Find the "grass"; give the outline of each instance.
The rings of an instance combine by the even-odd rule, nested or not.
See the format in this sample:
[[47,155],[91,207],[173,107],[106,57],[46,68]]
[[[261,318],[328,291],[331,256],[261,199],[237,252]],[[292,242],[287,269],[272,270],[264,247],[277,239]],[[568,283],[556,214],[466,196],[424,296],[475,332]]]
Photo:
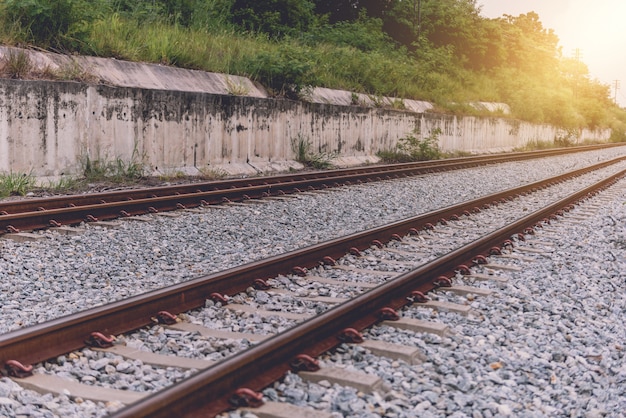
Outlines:
[[0,62],[0,73],[11,79],[23,79],[31,73],[33,66],[28,54],[22,50],[17,51],[11,50]]
[[71,176],[63,176],[55,181],[48,181],[47,185],[42,188],[49,190],[53,192],[62,193],[70,192],[82,188],[86,185],[84,181]]
[[310,168],[319,169],[328,169],[333,168],[332,159],[337,155],[326,153],[316,153],[311,151],[312,145],[308,138],[300,134],[297,137],[292,139],[292,149],[295,154],[295,160]]
[[249,87],[244,84],[240,82],[234,81],[229,77],[226,77],[226,81],[228,94],[238,96],[247,96],[250,91]]
[[421,139],[412,134],[399,139],[395,149],[392,150],[382,151],[377,154],[385,163],[400,163],[440,159],[445,156],[440,150],[438,144],[438,137],[441,133],[441,130],[437,128],[432,131],[428,137]]
[[86,82],[93,82],[97,81],[97,77],[84,68],[72,57],[69,62],[63,65],[56,71],[52,71],[53,78],[63,80],[68,80]]
[[9,172],[8,174],[0,174],[0,197],[15,196],[23,196],[36,185],[36,179],[30,174]]
[[227,172],[221,169],[217,168],[204,167],[199,169],[200,173],[201,173],[200,178],[201,178],[205,180],[217,180],[226,178],[229,174]]
[[116,183],[126,183],[141,179],[145,176],[145,172],[146,168],[143,162],[143,158],[139,158],[136,146],[129,161],[126,161],[119,157],[109,161],[106,157],[93,159],[87,154],[81,158],[83,178],[88,182],[97,182],[108,181]]

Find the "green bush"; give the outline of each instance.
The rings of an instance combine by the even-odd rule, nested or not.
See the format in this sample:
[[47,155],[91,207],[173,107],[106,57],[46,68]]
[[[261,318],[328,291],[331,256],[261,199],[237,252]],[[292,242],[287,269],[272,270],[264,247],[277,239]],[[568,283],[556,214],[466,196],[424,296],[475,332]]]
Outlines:
[[305,48],[287,42],[280,48],[260,52],[254,56],[247,57],[244,65],[255,80],[268,87],[275,96],[282,96],[293,99],[299,99],[308,88],[320,85],[311,60],[312,52]]
[[32,71],[33,66],[28,54],[21,50],[16,52],[12,49],[0,62],[0,73],[12,79],[21,79],[28,75]]
[[441,133],[440,128],[434,128],[428,137],[421,139],[412,134],[399,139],[395,149],[390,151],[382,151],[377,154],[384,162],[397,163],[423,161],[438,159],[442,158],[442,154],[439,148],[438,141],[438,137]]
[[232,18],[233,22],[248,31],[253,32],[260,32],[269,34],[273,38],[277,39],[287,36],[298,36],[301,32],[306,32],[315,20],[314,5],[310,0],[267,0],[263,1],[253,0],[234,0],[231,10]]
[[36,44],[45,48],[50,47],[60,49],[80,49],[88,33],[90,23],[105,9],[104,0],[89,1],[83,0],[5,0],[4,10],[6,21],[11,22],[16,25],[16,38],[23,42]]
[[333,153],[325,153],[321,152],[317,153],[312,151],[312,145],[308,138],[300,134],[298,136],[292,139],[292,149],[295,154],[295,159],[307,167],[318,169],[328,169],[333,167],[332,160],[336,155]]
[[34,177],[29,174],[11,172],[7,174],[0,174],[0,197],[13,196],[22,196],[26,194],[28,190],[34,187],[36,182]]

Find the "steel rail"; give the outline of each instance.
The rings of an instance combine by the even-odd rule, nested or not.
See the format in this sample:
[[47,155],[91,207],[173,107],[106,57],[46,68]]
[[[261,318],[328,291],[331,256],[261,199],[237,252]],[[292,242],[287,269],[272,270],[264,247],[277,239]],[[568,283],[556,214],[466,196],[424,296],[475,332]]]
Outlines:
[[[127,299],[111,303],[50,321],[0,335],[0,365],[9,360],[17,360],[24,364],[35,363],[84,347],[86,338],[94,331],[110,334],[119,334],[137,329],[154,323],[152,319],[158,312],[164,310],[176,314],[203,306],[212,293],[232,294],[242,291],[254,284],[254,280],[274,277],[279,274],[290,274],[295,267],[310,268],[316,266],[327,256],[336,259],[346,254],[354,247],[361,249],[370,247],[373,241],[387,242],[397,235],[402,236],[410,233],[412,228],[419,230],[455,215],[459,216],[465,211],[476,211],[487,205],[496,204],[515,195],[542,188],[583,174],[589,171],[607,166],[611,162],[604,162],[596,165],[516,188],[489,195],[375,228],[265,259],[194,279]],[[621,161],[624,157],[613,161]]]
[[614,183],[626,174],[626,170],[619,173],[577,192],[475,241],[451,252],[410,272],[401,275],[347,302],[330,309],[292,328],[231,357],[220,363],[198,373],[186,380],[128,406],[112,415],[117,418],[213,416],[232,408],[231,400],[237,389],[246,388],[257,391],[280,379],[291,367],[289,363],[302,353],[315,357],[341,344],[340,333],[346,328],[364,329],[381,321],[380,310],[387,307],[397,309],[411,302],[406,298],[415,290],[435,289],[433,282],[439,275],[450,274],[460,264],[472,264],[478,255],[488,255],[494,245],[502,245],[512,236],[538,224],[544,219]]
[[[190,193],[148,198],[121,201],[47,210],[40,210],[15,214],[0,215],[0,234],[19,231],[23,229],[40,229],[52,226],[69,225],[98,220],[107,220],[155,212],[160,212],[206,205],[212,205],[230,201],[241,201],[249,199],[259,199],[269,196],[274,196],[315,187],[321,188],[325,183],[315,179],[268,185],[249,186],[238,188],[213,191],[199,191]],[[605,166],[626,158],[621,157],[598,164],[593,167]],[[349,180],[335,177],[332,181],[340,181],[345,183],[356,180],[354,176],[349,176]]]
[[[413,163],[388,165],[302,173],[279,176],[262,177],[187,184],[183,185],[138,189],[130,189],[119,191],[0,202],[0,234],[22,230],[41,229],[60,225],[75,224],[85,221],[97,219],[103,220],[142,214],[152,211],[165,211],[174,210],[184,205],[178,196],[186,195],[186,205],[195,206],[202,204],[218,204],[226,200],[239,201],[250,198],[257,198],[345,184],[411,176],[438,171],[450,170],[486,164],[491,164],[556,155],[572,152],[571,148],[538,152],[514,153],[492,156],[481,156]],[[574,148],[575,153],[600,148],[600,146]]]

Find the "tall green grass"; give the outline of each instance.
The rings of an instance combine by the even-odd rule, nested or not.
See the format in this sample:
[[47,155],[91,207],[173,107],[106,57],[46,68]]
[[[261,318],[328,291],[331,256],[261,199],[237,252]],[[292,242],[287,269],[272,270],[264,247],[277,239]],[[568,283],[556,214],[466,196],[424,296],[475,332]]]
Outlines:
[[[413,60],[402,51],[363,51],[354,47],[321,43],[313,45],[298,39],[284,39],[278,42],[263,34],[238,32],[228,27],[196,29],[160,21],[145,24],[113,14],[93,23],[89,38],[89,53],[100,56],[107,56],[128,60],[157,63],[214,72],[245,76],[261,83],[277,94],[286,93],[285,88],[294,88],[296,95],[309,86],[320,86],[366,93],[416,99],[450,101],[459,91],[473,97],[476,92],[470,92],[445,72],[439,71],[437,75],[429,74],[425,66]],[[491,95],[496,96],[495,89]]]
[[32,175],[23,173],[10,172],[8,173],[0,173],[0,197],[15,196],[23,196],[34,186],[36,181]]

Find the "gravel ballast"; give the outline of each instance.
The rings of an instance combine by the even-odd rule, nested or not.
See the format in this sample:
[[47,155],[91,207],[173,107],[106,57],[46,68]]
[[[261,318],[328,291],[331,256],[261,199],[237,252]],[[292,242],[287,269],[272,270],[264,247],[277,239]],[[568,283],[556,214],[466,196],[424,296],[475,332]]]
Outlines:
[[[473,417],[623,417],[626,406],[626,331],[622,325],[626,308],[626,181],[622,181],[620,191],[594,215],[584,222],[560,221],[518,246],[550,241],[545,254],[515,253],[535,260],[516,263],[525,267],[522,271],[502,273],[498,276],[508,280],[480,282],[481,287],[491,288],[496,292],[489,297],[467,298],[474,312],[467,316],[421,308],[416,304],[402,311],[402,316],[446,323],[453,331],[445,337],[399,330],[386,326],[377,326],[364,333],[365,338],[418,347],[427,358],[423,363],[415,365],[374,355],[358,345],[344,345],[319,360],[322,367],[336,367],[373,374],[383,379],[385,391],[366,393],[327,382],[313,383],[303,381],[299,376],[290,374],[281,382],[263,391],[266,399],[292,403],[304,407],[328,411],[337,417]],[[237,411],[224,416],[252,418],[255,413]],[[455,283],[473,284],[470,279],[458,276]],[[589,211],[584,205],[573,212],[572,216]],[[453,300],[444,295],[438,299],[462,302],[458,296]],[[488,264],[481,271],[488,272]]]
[[287,201],[269,201],[262,205],[234,206],[223,209],[208,209],[203,213],[186,212],[175,218],[156,215],[153,222],[121,221],[121,227],[110,229],[85,225],[88,232],[75,236],[67,236],[47,231],[43,232],[45,239],[34,242],[19,243],[0,239],[0,313],[3,319],[0,329],[3,333],[210,273],[401,219],[587,166],[626,153],[626,147],[605,150],[556,158],[527,161],[434,174],[390,182],[376,183],[340,189],[317,196],[302,195]]
[[[114,230],[86,225],[87,232],[73,237],[44,231],[45,239],[25,244],[1,239],[0,293],[2,333],[174,283],[375,226],[596,163],[624,152],[619,149],[541,160],[478,168],[336,190],[315,196],[307,194],[285,201],[270,201],[265,204],[208,209],[202,213],[184,212],[177,218],[154,216],[153,222],[124,222]],[[562,375],[582,358],[612,356],[616,364],[623,358],[614,351],[595,351],[585,345],[588,339],[606,332],[605,311],[583,323],[577,315],[570,319],[592,337],[576,336],[581,354],[557,354],[566,366],[551,369],[565,388],[546,398],[541,379],[520,365],[520,359],[542,357],[541,364],[555,360],[543,355],[559,327],[552,324],[556,320],[570,326],[559,314],[573,315],[574,295],[568,298],[564,307],[553,308],[560,300],[555,289],[543,303],[533,297],[543,286],[525,288],[523,273],[515,273],[507,284],[492,284],[500,292],[491,298],[477,298],[471,305],[482,315],[469,318],[447,313],[420,312],[414,317],[437,319],[454,327],[454,336],[441,338],[402,333],[395,337],[377,329],[370,331],[372,338],[405,342],[422,348],[430,359],[418,371],[376,371],[379,365],[395,368],[408,366],[382,360],[353,347],[346,347],[323,360],[329,364],[338,361],[341,367],[352,367],[364,357],[373,358],[368,370],[391,378],[386,382],[391,394],[362,395],[345,388],[320,387],[304,384],[294,375],[278,385],[293,384],[300,403],[318,406],[306,393],[318,393],[339,416],[507,416],[609,416],[614,405],[626,406],[623,398],[613,396],[614,382],[626,384],[626,371],[612,363],[600,372],[580,370],[564,381]],[[595,311],[604,276],[623,295],[626,239],[624,193],[614,203],[603,209],[606,224],[601,228],[590,221],[589,238],[579,226],[564,235],[564,240],[573,235],[575,244],[562,243],[564,257],[543,257],[541,275],[570,291],[571,282],[560,279],[575,275],[574,288],[590,300],[585,311]],[[16,388],[8,379],[0,379],[0,415],[61,416],[98,416],[120,405],[99,405],[86,401],[77,404],[66,397],[38,397]],[[598,379],[590,379],[589,402],[574,402],[568,413],[562,415],[550,399],[579,393],[572,382],[585,373],[611,376],[598,384]],[[626,314],[623,300],[601,301],[615,325]],[[161,353],[193,356],[193,348],[157,343],[150,348]],[[471,361],[493,345],[486,364],[487,372],[475,365],[456,368],[450,362]],[[175,370],[170,374],[148,379],[147,390],[181,378],[186,372]],[[624,332],[613,326],[600,342],[590,346],[594,349],[624,339]],[[85,358],[116,368],[124,359],[86,352]],[[479,395],[484,387],[500,394],[479,405],[466,400]],[[214,322],[216,313],[210,309],[189,315],[196,322]],[[534,377],[522,383],[506,375],[520,368]],[[597,288],[590,290],[582,282],[589,271],[595,272]],[[269,398],[280,398],[285,391],[278,386],[265,392]],[[249,345],[229,342],[225,348],[231,354]],[[264,305],[276,302],[259,291],[253,296]],[[135,363],[131,369],[152,376],[151,368]],[[282,329],[282,325],[268,321],[268,332]],[[207,348],[208,359],[218,359],[222,354]],[[517,339],[506,335],[518,328],[525,333]],[[468,360],[453,352],[468,347]],[[448,382],[434,376],[443,372],[454,377]],[[517,399],[518,384],[529,390]],[[584,261],[570,261],[576,249]],[[87,381],[100,379],[87,374],[78,377]],[[533,326],[540,331],[534,333],[546,340],[533,340]],[[474,372],[470,384],[459,383]],[[428,382],[421,373],[434,371]],[[428,397],[418,399],[417,393],[427,392]],[[531,320],[520,320],[529,311]],[[551,374],[546,385],[555,385]],[[421,384],[438,389],[423,390]],[[597,269],[588,267],[590,258]],[[509,379],[516,383],[506,389]],[[513,308],[504,308],[513,299]],[[528,389],[537,383],[539,390]],[[542,395],[539,402],[532,397]]]

